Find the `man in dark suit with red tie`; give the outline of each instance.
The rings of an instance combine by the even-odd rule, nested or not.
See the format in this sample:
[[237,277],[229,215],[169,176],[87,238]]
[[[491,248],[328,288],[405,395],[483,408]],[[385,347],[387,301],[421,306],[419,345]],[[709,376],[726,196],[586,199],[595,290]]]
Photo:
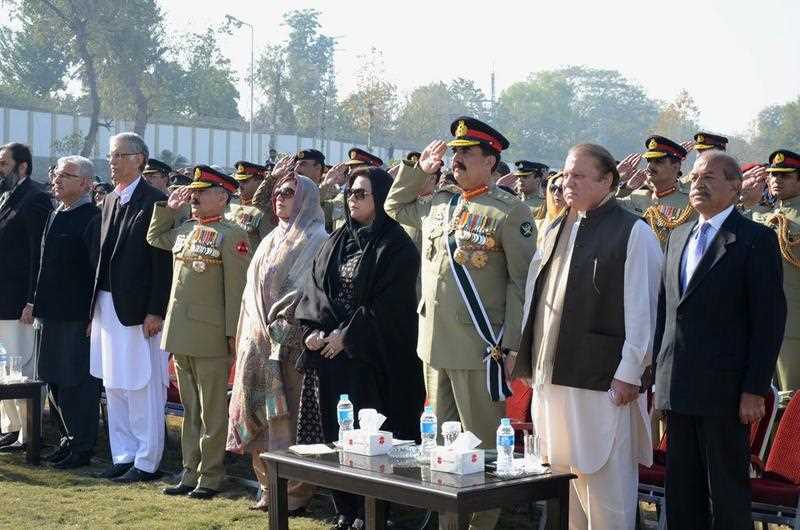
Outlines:
[[736,160],[721,151],[709,150],[698,157],[691,174],[690,202],[700,215],[698,221],[678,226],[669,236],[659,307],[655,349],[658,353],[656,376],[656,408],[666,412],[668,439],[666,493],[666,512],[668,527],[683,530],[752,530],[749,476],[748,424],[758,421],[765,413],[765,399],[770,387],[786,321],[786,303],[782,283],[782,270],[777,239],[773,231],[741,216],[735,208],[743,179]]

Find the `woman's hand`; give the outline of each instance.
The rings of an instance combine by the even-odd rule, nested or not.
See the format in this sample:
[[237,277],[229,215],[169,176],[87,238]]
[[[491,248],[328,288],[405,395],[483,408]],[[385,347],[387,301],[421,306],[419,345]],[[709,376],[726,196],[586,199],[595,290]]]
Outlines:
[[305,341],[305,345],[309,350],[314,351],[320,350],[325,344],[325,340],[324,333],[320,331],[315,331],[306,337]]
[[326,345],[321,352],[322,357],[329,359],[333,359],[337,355],[343,350],[343,336],[339,329],[335,330],[325,339]]

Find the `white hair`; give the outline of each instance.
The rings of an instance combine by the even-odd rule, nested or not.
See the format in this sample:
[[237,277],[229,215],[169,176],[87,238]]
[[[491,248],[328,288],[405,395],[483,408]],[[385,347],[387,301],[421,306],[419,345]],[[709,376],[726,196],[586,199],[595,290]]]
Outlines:
[[149,149],[143,138],[138,134],[131,132],[125,132],[113,136],[109,139],[110,143],[121,140],[126,142],[129,149],[136,153],[140,153],[144,156],[140,169],[143,170],[149,158]]
[[93,178],[95,174],[95,168],[93,162],[89,159],[82,156],[74,155],[60,157],[57,162],[57,167],[62,167],[68,163],[75,165],[78,169],[77,172],[78,176]]

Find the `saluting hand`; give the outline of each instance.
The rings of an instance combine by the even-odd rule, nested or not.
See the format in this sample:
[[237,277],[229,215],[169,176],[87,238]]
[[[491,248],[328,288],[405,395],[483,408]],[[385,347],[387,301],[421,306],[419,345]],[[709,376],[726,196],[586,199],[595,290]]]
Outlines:
[[348,166],[344,163],[340,163],[333,166],[327,173],[324,180],[324,183],[328,183],[331,182],[339,186],[344,185],[347,177],[347,172]]
[[293,170],[296,162],[296,155],[286,155],[279,160],[276,164],[271,173],[275,178],[276,183],[278,179],[282,178],[291,171]]
[[496,182],[497,187],[504,186],[513,189],[517,181],[517,177],[511,172],[499,178]]
[[442,167],[444,163],[443,159],[447,149],[447,146],[445,142],[441,140],[435,140],[426,147],[421,154],[417,164],[422,171],[428,174],[435,174]]
[[644,184],[647,177],[647,172],[642,169],[635,171],[632,177],[627,181],[626,186],[630,189],[635,190],[640,188]]
[[628,155],[617,165],[617,169],[620,175],[620,180],[627,181],[633,177],[640,160],[641,160],[641,154],[633,153]]
[[695,142],[692,138],[692,140],[688,140],[681,143],[680,145],[688,152],[695,148]]
[[191,189],[186,186],[179,186],[171,193],[168,199],[167,204],[168,208],[174,210],[178,210],[186,204],[188,203],[191,197]]

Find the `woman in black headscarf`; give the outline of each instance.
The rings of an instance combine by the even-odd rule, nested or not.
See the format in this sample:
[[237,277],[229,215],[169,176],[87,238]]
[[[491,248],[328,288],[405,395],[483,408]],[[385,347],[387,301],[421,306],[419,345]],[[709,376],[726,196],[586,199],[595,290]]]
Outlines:
[[[301,402],[317,395],[322,438],[326,443],[338,439],[337,405],[340,394],[348,394],[356,412],[364,408],[375,408],[388,418],[383,427],[401,439],[419,439],[419,420],[425,396],[421,362],[415,353],[418,324],[415,287],[420,261],[416,247],[399,224],[387,216],[383,208],[392,180],[388,173],[378,168],[360,168],[350,175],[345,200],[346,224],[333,233],[317,254],[313,268],[313,280],[305,289],[295,313],[295,318],[305,326],[305,350],[300,367],[307,373]],[[358,497],[336,494],[334,498],[339,519],[337,528],[349,527],[362,510]],[[309,414],[312,403],[301,403],[298,433],[298,442],[314,442],[314,413]]]

